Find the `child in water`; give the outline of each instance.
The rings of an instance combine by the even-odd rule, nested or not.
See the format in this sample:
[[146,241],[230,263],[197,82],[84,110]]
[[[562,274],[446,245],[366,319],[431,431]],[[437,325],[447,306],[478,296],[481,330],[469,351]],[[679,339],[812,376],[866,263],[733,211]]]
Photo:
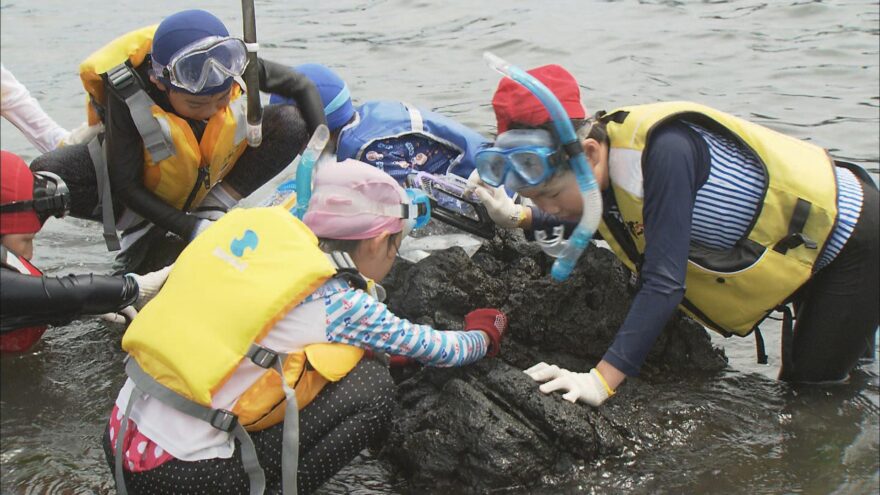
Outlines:
[[[362,449],[383,437],[393,412],[393,383],[386,367],[363,351],[404,356],[433,367],[461,366],[498,353],[508,320],[496,309],[477,309],[464,317],[464,331],[440,331],[397,318],[382,302],[373,280],[381,280],[390,271],[403,237],[428,220],[427,199],[401,187],[392,177],[362,162],[349,160],[320,166],[304,224],[282,207],[233,210],[188,246],[180,256],[162,292],[141,312],[122,341],[131,358],[126,367],[129,377],[116,400],[104,438],[104,449],[121,493],[214,493],[245,493],[264,482],[267,492],[312,492],[353,459]],[[180,410],[180,399],[203,410],[210,422]],[[287,429],[298,425],[298,449],[289,449]],[[299,453],[298,469],[282,452]],[[248,353],[229,354],[236,346]],[[285,408],[293,400],[299,408]]]

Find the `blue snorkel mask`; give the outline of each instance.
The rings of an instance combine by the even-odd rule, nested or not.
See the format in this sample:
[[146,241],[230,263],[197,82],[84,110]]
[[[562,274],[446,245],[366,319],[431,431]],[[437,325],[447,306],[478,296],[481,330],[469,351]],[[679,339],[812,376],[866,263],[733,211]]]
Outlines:
[[[484,52],[484,58],[489,66],[526,88],[540,101],[550,114],[559,142],[556,151],[564,152],[576,177],[583,200],[583,210],[581,219],[569,239],[564,241],[560,230],[554,230],[554,237],[549,240],[543,232],[536,232],[536,239],[544,252],[556,258],[550,274],[557,281],[567,280],[573,270],[577,261],[589,243],[601,220],[602,208],[601,192],[586,158],[573,126],[561,103],[547,87],[533,76],[489,52]],[[559,158],[545,143],[539,145],[522,146],[518,149],[490,148],[484,158],[477,157],[477,168],[483,181],[495,186],[510,182],[512,176],[530,186],[538,185],[551,177]]]

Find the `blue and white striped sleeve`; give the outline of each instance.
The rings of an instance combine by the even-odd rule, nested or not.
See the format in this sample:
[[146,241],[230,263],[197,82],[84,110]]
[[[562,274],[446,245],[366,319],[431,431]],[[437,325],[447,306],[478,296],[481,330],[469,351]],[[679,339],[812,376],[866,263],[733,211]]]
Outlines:
[[475,331],[439,331],[427,325],[418,325],[396,316],[386,306],[361,290],[350,289],[324,295],[326,318],[326,334],[329,342],[343,343],[390,354],[410,357],[426,365],[438,367],[453,367],[471,363],[485,356],[489,343],[486,333]]

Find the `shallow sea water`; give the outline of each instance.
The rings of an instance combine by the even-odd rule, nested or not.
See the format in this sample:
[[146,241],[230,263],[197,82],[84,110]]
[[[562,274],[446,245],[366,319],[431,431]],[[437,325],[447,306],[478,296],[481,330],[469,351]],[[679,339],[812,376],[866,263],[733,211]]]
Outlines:
[[[284,63],[322,62],[346,78],[355,101],[397,99],[441,111],[490,136],[495,126],[489,99],[500,77],[483,63],[481,53],[488,49],[525,69],[547,63],[561,63],[579,78],[588,110],[611,109],[618,105],[685,99],[704,103],[826,147],[837,157],[864,165],[876,179],[880,160],[880,73],[878,69],[880,7],[876,1],[635,1],[562,0],[553,2],[447,0],[443,2],[393,0],[316,2],[256,1],[261,57]],[[562,491],[594,493],[878,493],[880,489],[880,374],[876,360],[858,369],[844,386],[796,389],[774,381],[779,363],[779,332],[771,321],[764,330],[770,364],[755,365],[753,339],[713,338],[730,356],[731,369],[712,382],[687,380],[658,386],[658,399],[669,412],[670,436],[657,445],[645,445],[623,457],[599,460]],[[0,493],[111,493],[112,485],[99,443],[107,413],[123,379],[118,329],[90,319],[50,330],[34,352],[0,359]],[[76,73],[79,62],[108,40],[191,5],[209,9],[223,19],[234,34],[241,34],[239,2],[114,1],[4,0],[0,3],[2,61],[62,125],[72,129],[84,119],[84,95]],[[37,242],[35,263],[50,273],[107,272],[111,262],[96,224],[69,218],[49,222]],[[361,463],[347,469],[322,490],[326,493],[399,493],[404,489],[374,465]],[[0,125],[0,146],[32,160],[38,152],[5,120]],[[703,396],[712,404],[699,409],[678,398]],[[762,376],[758,391],[745,374]]]

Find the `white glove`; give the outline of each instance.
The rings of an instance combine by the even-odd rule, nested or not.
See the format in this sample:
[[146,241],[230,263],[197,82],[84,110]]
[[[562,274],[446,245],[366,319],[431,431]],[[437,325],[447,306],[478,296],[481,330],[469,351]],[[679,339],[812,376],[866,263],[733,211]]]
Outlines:
[[518,228],[525,217],[525,207],[521,205],[514,203],[513,199],[508,196],[503,186],[493,187],[486,184],[480,180],[476,169],[469,175],[467,186],[465,192],[473,192],[484,206],[492,220],[499,226],[503,228]]
[[174,265],[170,265],[162,269],[144,275],[130,274],[126,275],[134,279],[138,286],[139,294],[134,306],[138,309],[143,308],[159,291],[164,284],[173,266]]
[[101,319],[110,323],[118,324],[127,326],[137,315],[137,311],[131,304],[121,309],[117,312],[113,312],[100,315]]
[[206,229],[211,226],[215,222],[213,220],[205,219],[198,219],[196,226],[192,233],[190,240],[191,241],[194,239]]
[[103,124],[99,123],[90,127],[87,122],[83,122],[81,125],[69,132],[69,134],[61,141],[60,146],[64,146],[89,143],[92,139],[104,130]]
[[199,208],[192,212],[192,215],[200,219],[212,221],[218,221],[221,217],[227,213],[228,211],[217,208],[203,209]]
[[595,407],[599,406],[608,398],[614,394],[599,372],[594,368],[588,373],[574,373],[556,366],[541,362],[524,371],[528,375],[537,382],[546,382],[538,388],[544,394],[559,390],[566,390],[562,397],[571,402],[581,401]]

